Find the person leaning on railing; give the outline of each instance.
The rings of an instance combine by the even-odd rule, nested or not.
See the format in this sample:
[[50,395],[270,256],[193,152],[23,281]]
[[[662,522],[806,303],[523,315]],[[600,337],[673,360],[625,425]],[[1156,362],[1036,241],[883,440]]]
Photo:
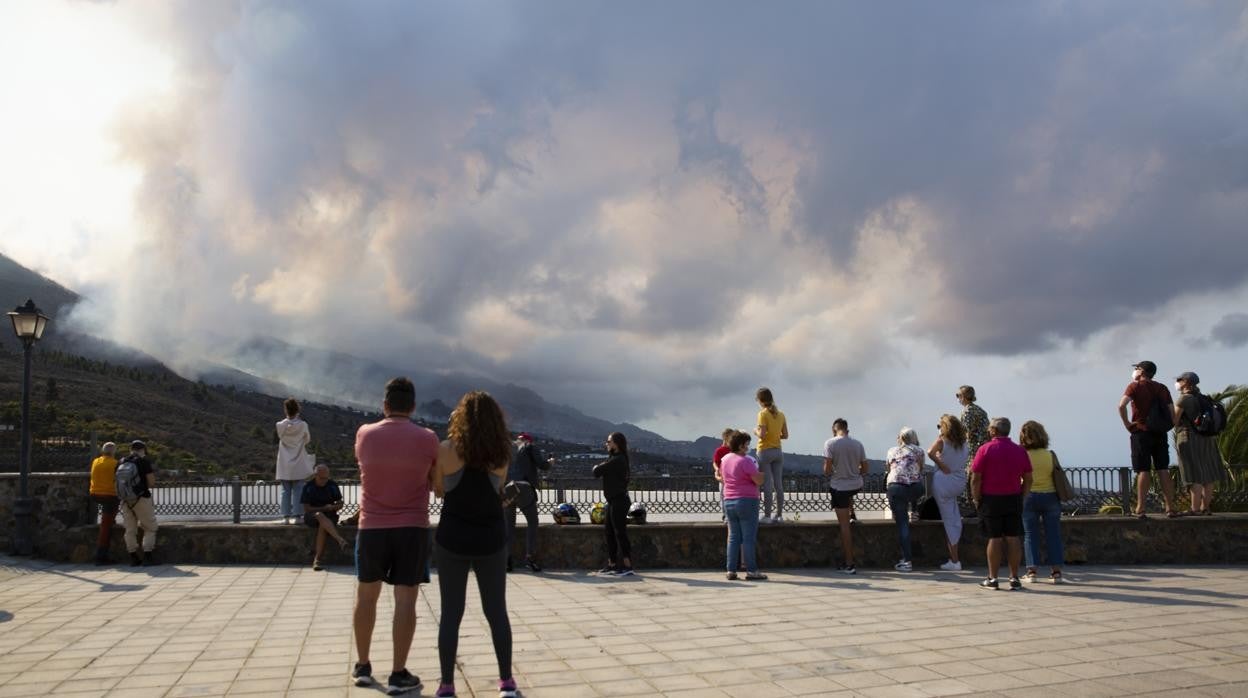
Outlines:
[[111,533],[119,507],[120,500],[117,495],[115,477],[118,462],[115,457],[116,445],[112,442],[108,442],[103,445],[100,456],[94,459],[91,465],[89,492],[91,499],[101,508],[95,565],[108,565],[114,562],[108,555],[111,538]]

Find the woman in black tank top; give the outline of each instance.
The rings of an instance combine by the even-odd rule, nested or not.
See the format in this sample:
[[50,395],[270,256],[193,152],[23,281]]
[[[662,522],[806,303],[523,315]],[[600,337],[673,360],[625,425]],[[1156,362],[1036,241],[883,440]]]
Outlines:
[[499,696],[516,696],[516,685],[511,671],[512,639],[506,604],[506,533],[503,508],[500,495],[511,457],[510,439],[501,409],[489,393],[474,391],[464,395],[451,415],[447,439],[440,446],[434,473],[434,490],[444,501],[435,538],[435,556],[441,600],[441,615],[438,637],[441,678],[436,697],[455,696],[454,675],[459,629],[465,606],[468,571],[475,571],[484,613],[490,627],[499,670]]

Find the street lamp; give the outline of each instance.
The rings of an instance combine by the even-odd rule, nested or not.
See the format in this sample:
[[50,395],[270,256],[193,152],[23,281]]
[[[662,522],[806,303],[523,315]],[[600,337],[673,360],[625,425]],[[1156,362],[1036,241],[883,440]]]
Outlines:
[[28,556],[33,554],[32,523],[34,508],[33,500],[29,497],[28,484],[31,445],[30,422],[31,356],[34,343],[40,340],[47,325],[49,318],[41,313],[31,299],[7,314],[12,322],[15,334],[22,343],[24,350],[24,372],[22,388],[21,419],[21,443],[19,493],[14,503],[15,525],[14,554]]

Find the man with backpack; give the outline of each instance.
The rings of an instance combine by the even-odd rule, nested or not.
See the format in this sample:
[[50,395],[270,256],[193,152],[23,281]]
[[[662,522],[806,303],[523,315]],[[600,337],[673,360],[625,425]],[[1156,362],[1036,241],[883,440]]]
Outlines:
[[[541,481],[539,471],[549,470],[554,459],[544,459],[528,433],[520,433],[516,442],[518,448],[508,472],[508,480],[514,482],[527,482],[536,490]],[[513,503],[506,508],[507,538],[509,544],[514,535],[517,510],[524,514],[526,522],[525,566],[533,572],[541,572],[542,568],[537,558],[538,544],[538,514],[536,496],[520,505]],[[507,571],[513,571],[513,561],[509,554],[507,562]]]
[[[136,439],[131,445],[131,451],[117,466],[115,482],[125,529],[124,538],[132,566],[154,565],[153,554],[158,526],[151,491],[155,484],[154,468],[148,458],[145,443]],[[138,532],[141,527],[143,531],[141,557]]]
[[[1169,456],[1168,433],[1175,426],[1172,397],[1166,386],[1154,380],[1157,370],[1155,362],[1144,360],[1133,365],[1132,383],[1127,386],[1117,408],[1124,426],[1130,434],[1132,468],[1136,475],[1137,502],[1133,514],[1140,519],[1146,519],[1145,503],[1147,494],[1151,486],[1151,472],[1156,469],[1162,486],[1166,515],[1172,518],[1179,515],[1174,508],[1174,488],[1169,471]],[[1127,414],[1127,404],[1132,404],[1132,414],[1129,420]]]

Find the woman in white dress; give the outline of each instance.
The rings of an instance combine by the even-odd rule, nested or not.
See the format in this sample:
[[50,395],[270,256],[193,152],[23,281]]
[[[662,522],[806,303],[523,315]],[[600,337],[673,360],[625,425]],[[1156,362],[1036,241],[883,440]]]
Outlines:
[[962,530],[962,520],[958,497],[966,491],[967,481],[966,468],[969,452],[968,435],[962,421],[954,415],[946,414],[939,419],[939,437],[927,451],[938,469],[933,476],[933,495],[937,503],[946,535],[949,558],[947,562],[941,565],[941,569],[948,571],[958,571],[962,569],[958,553],[958,546]]

